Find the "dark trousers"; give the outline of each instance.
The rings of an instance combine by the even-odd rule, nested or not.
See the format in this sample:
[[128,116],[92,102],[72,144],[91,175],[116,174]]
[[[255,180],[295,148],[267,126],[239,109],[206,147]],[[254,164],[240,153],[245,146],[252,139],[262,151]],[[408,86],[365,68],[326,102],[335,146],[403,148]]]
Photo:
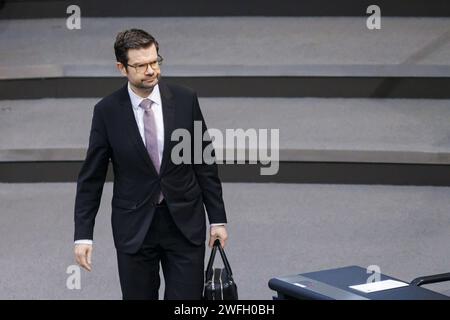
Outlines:
[[128,254],[117,251],[119,275],[123,298],[125,300],[151,299],[158,300],[158,290],[160,286],[159,268],[161,262],[165,283],[164,299],[169,300],[183,299],[192,300],[201,299],[204,281],[204,267],[205,245],[195,246],[186,239],[175,224],[166,206],[161,204],[155,211],[154,217],[141,249],[136,254]]

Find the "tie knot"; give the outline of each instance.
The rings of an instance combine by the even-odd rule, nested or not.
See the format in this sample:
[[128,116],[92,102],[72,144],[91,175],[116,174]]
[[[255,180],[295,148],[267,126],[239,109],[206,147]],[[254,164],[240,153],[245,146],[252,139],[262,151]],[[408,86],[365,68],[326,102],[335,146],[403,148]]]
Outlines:
[[152,101],[151,100],[146,98],[147,99],[143,99],[142,102],[138,105],[146,111],[150,109],[152,104]]

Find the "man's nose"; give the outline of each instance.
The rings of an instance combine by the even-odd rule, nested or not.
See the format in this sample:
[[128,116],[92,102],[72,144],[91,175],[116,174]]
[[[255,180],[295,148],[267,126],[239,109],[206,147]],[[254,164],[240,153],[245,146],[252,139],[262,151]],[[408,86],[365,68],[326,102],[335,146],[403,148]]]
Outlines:
[[147,66],[147,68],[145,74],[152,75],[154,74],[154,70],[153,69],[150,65],[149,63]]

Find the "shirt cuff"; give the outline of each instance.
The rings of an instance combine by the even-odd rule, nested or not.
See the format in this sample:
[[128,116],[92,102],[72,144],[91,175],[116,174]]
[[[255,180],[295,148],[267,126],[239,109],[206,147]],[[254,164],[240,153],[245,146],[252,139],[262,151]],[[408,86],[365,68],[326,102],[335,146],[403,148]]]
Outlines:
[[93,240],[85,239],[81,239],[83,240],[77,240],[73,243],[76,245],[77,244],[84,244],[93,245]]
[[210,224],[210,226],[224,226],[227,224],[225,223],[214,223]]

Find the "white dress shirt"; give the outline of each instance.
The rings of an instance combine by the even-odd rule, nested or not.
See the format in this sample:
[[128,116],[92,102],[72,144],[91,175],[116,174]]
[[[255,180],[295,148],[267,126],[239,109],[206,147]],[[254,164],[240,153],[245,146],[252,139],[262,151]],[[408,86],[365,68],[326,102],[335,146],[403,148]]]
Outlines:
[[[162,107],[162,102],[158,84],[153,88],[153,89],[150,95],[146,98],[152,101],[151,109],[153,110],[156,124],[157,136],[159,158],[161,162],[162,160],[163,151],[164,145],[164,127]],[[131,102],[132,107],[136,122],[142,139],[145,146],[144,119],[143,117],[145,110],[138,105],[145,99],[139,96],[131,89],[130,83],[128,83],[128,91]],[[74,244],[93,244],[93,241],[89,239],[84,239],[80,240],[76,240]],[[225,225],[225,223],[216,223],[210,225],[213,226]]]
[[[150,95],[146,99],[149,99],[154,103],[150,106],[153,111],[155,120],[157,133],[158,151],[160,162],[162,161],[163,150],[164,146],[164,125],[163,118],[162,105],[160,93],[158,83],[153,89]],[[142,139],[145,145],[144,120],[144,114],[145,112],[143,108],[139,107],[140,103],[145,99],[139,96],[132,90],[128,82],[128,91],[130,98],[136,122]]]

